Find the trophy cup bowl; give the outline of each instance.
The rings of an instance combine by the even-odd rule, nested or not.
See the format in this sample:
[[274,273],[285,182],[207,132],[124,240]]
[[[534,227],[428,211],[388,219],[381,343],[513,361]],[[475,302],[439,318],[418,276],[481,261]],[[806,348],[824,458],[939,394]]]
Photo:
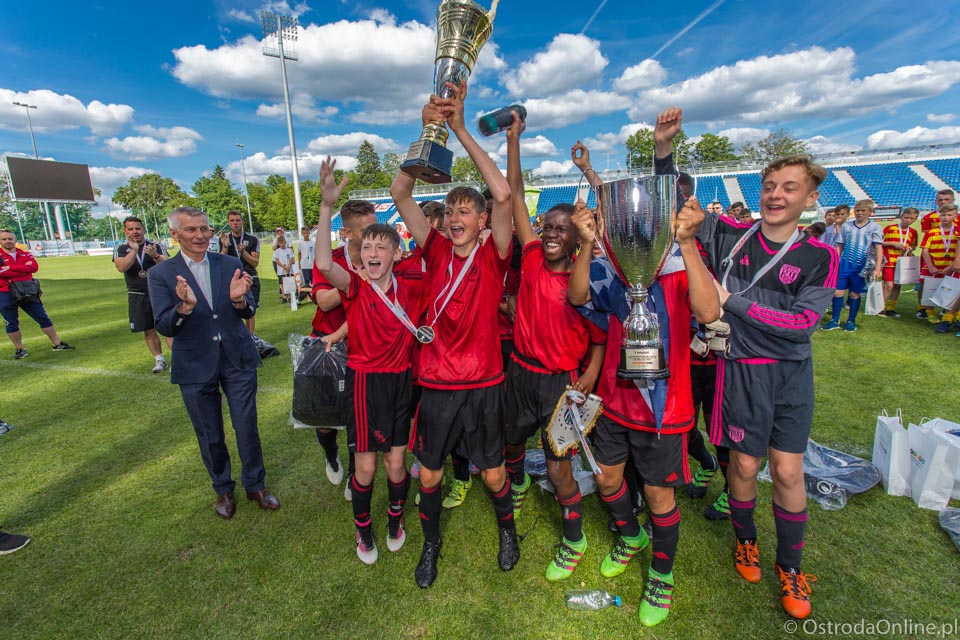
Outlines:
[[647,177],[633,177],[605,183],[600,186],[597,195],[599,211],[604,220],[606,243],[614,265],[630,286],[631,310],[623,325],[624,331],[618,376],[627,379],[661,380],[669,376],[660,335],[658,317],[650,312],[645,303],[648,296],[647,287],[659,272],[674,238],[673,219],[676,207],[675,175]]
[[[493,22],[499,0],[494,0],[489,12],[483,7],[471,0],[443,0],[437,9],[437,33],[434,84],[434,93],[441,98],[451,98],[452,92],[444,85],[448,82],[458,85],[469,77],[482,47],[492,34]],[[451,182],[453,153],[444,146],[449,134],[443,122],[431,122],[424,126],[419,139],[410,146],[401,170],[413,177],[435,185]]]

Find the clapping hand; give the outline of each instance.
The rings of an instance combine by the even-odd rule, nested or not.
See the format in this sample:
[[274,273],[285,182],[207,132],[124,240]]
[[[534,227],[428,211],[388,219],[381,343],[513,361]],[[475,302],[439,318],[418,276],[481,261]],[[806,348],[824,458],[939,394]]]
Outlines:
[[144,250],[147,256],[155,260],[158,256],[158,252],[155,245],[147,243]]
[[197,299],[195,293],[187,282],[183,277],[178,275],[176,278],[176,295],[181,301],[181,312],[190,313],[197,304]]
[[139,246],[137,242],[131,238],[127,238],[127,244],[134,253],[138,252],[139,248]]
[[230,283],[229,294],[231,301],[240,302],[246,296],[252,285],[252,277],[239,269],[236,269]]

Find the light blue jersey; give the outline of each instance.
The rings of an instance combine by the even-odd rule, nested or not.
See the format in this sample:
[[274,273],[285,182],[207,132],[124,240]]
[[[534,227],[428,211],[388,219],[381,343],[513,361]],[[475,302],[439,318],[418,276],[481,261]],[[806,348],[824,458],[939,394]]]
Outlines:
[[883,239],[883,231],[877,223],[869,221],[862,227],[856,225],[856,221],[852,219],[842,225],[840,232],[837,238],[837,243],[842,245],[842,251],[840,257],[840,272],[857,272],[863,269],[870,257],[875,255],[875,245],[882,245]]

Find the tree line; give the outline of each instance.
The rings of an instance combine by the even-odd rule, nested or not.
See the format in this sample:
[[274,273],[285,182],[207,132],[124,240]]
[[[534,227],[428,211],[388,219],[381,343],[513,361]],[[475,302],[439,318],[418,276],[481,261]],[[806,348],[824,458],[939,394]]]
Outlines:
[[[725,136],[709,133],[702,134],[696,142],[692,143],[683,131],[679,132],[672,143],[675,162],[681,167],[697,167],[710,163],[742,161],[746,162],[767,163],[782,157],[807,152],[807,146],[804,141],[794,137],[790,132],[784,129],[778,129],[757,142],[742,145],[738,152],[730,139]],[[637,131],[626,140],[627,149],[626,166],[629,171],[652,173],[655,144],[653,130],[645,128]]]

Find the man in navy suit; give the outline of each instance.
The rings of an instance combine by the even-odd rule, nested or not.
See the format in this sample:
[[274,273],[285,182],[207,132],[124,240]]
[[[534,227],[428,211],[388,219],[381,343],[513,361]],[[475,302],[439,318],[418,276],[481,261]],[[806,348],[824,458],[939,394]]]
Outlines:
[[224,441],[221,388],[226,397],[242,464],[242,482],[249,500],[255,500],[262,509],[277,510],[280,502],[264,486],[265,472],[258,429],[256,404],[257,372],[262,360],[243,321],[255,314],[250,276],[244,273],[237,258],[207,251],[213,234],[206,215],[198,209],[182,207],[174,210],[168,218],[171,235],[181,244],[179,254],[148,271],[148,282],[157,331],[161,334],[173,338],[171,382],[179,385],[186,408],[196,433],[202,458],[218,496],[214,509],[221,518],[230,519],[236,511],[229,453]]

